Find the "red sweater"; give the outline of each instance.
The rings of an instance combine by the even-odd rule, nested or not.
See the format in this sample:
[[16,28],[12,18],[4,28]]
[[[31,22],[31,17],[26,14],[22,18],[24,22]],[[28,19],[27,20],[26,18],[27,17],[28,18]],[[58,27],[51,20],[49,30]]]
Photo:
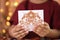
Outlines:
[[[36,4],[29,2],[28,2],[26,6],[26,1],[21,3],[20,3],[16,9],[13,16],[12,17],[10,21],[12,25],[13,23],[15,26],[18,22],[18,10],[27,10],[25,9],[32,10],[38,10],[43,9],[44,11],[44,21],[48,23],[49,24],[51,28],[56,29],[60,30],[58,29],[60,29],[60,4],[59,6],[56,2],[52,1],[48,1],[44,3],[40,4]],[[39,36],[32,32],[33,33],[30,32],[26,37],[26,38],[39,37]]]

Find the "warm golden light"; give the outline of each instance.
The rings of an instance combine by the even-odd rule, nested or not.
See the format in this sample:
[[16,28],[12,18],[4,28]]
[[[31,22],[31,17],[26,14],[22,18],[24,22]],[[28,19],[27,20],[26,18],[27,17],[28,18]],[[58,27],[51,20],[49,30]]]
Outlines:
[[0,9],[0,12],[3,13],[4,11],[4,9]]
[[10,20],[10,17],[8,15],[7,20]]
[[6,33],[6,30],[4,29],[1,31],[4,33]]
[[7,14],[11,17],[13,13],[11,12],[10,12]]
[[17,7],[18,6],[18,2],[14,2],[14,6]]
[[9,1],[7,1],[5,5],[8,6],[9,5]]
[[7,21],[6,24],[8,26],[10,26],[10,22]]

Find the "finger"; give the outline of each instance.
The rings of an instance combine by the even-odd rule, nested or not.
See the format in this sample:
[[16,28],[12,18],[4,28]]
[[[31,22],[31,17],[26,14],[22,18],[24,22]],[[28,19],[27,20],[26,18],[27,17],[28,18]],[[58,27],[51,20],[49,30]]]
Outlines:
[[35,33],[42,37],[44,37],[47,33],[44,31],[39,31],[39,30]]
[[[20,29],[19,27],[17,31],[15,26],[14,28],[10,28],[9,30],[9,34],[14,35],[14,33],[17,33],[15,32],[20,30]],[[12,27],[13,27],[13,26],[12,25]]]
[[23,37],[27,35],[29,33],[27,32],[23,32],[25,33],[21,34],[21,37]]
[[11,26],[11,29],[9,29],[13,32],[17,29],[16,26],[15,24],[15,26]]
[[15,32],[17,32],[24,29],[24,28],[21,27],[23,26],[18,25],[17,24],[13,30]]
[[38,28],[37,31],[38,32],[48,33],[50,30],[46,28],[47,29],[42,28]]
[[25,32],[28,33],[28,31],[22,30],[20,31],[15,33],[15,35],[18,35]]
[[15,37],[20,38],[21,38],[28,34],[29,33],[24,32],[22,33],[21,33]]
[[35,31],[39,32],[41,29],[42,28],[37,28]]
[[45,22],[43,22],[45,23],[37,26],[41,28],[44,29],[50,29],[49,24]]
[[24,34],[18,37],[19,38],[21,39],[26,36],[28,34]]
[[47,26],[45,27],[50,28],[48,23],[46,22],[44,22],[44,26]]
[[42,34],[42,37],[46,35],[51,31],[49,30],[40,30],[42,29],[38,30],[35,32],[41,36]]
[[19,28],[15,30],[14,33],[17,32],[22,31],[20,30],[25,30],[23,28]]
[[12,25],[12,26],[8,28],[8,30],[9,34],[13,32],[13,29],[15,25]]
[[39,36],[40,35],[42,37],[46,36],[48,33],[49,32],[44,31],[46,32],[40,32]]
[[50,31],[42,28],[38,28],[34,31],[37,32],[41,32]]
[[8,30],[12,30],[10,29],[14,28],[15,25],[13,25],[9,27]]
[[26,28],[21,27],[19,28],[18,28],[14,31],[16,32],[23,31],[21,30],[27,31],[29,31],[24,29]]
[[44,26],[43,28],[43,25],[40,25],[36,27],[35,30],[35,31],[38,30],[42,31],[45,30],[50,30],[48,28]]

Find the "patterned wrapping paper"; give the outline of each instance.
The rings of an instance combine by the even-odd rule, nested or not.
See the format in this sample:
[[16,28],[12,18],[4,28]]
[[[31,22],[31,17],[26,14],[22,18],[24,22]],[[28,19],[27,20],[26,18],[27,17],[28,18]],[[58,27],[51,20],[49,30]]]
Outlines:
[[44,23],[44,10],[19,10],[18,13],[18,24],[25,28],[25,29],[29,31],[33,31],[33,30],[36,25],[40,25]]

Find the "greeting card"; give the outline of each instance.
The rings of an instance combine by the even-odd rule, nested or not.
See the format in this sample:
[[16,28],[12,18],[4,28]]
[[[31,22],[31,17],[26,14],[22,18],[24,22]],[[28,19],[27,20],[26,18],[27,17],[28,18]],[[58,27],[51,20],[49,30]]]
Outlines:
[[34,27],[37,25],[43,24],[44,22],[44,10],[19,10],[18,13],[18,24],[22,26],[29,31],[33,31]]

